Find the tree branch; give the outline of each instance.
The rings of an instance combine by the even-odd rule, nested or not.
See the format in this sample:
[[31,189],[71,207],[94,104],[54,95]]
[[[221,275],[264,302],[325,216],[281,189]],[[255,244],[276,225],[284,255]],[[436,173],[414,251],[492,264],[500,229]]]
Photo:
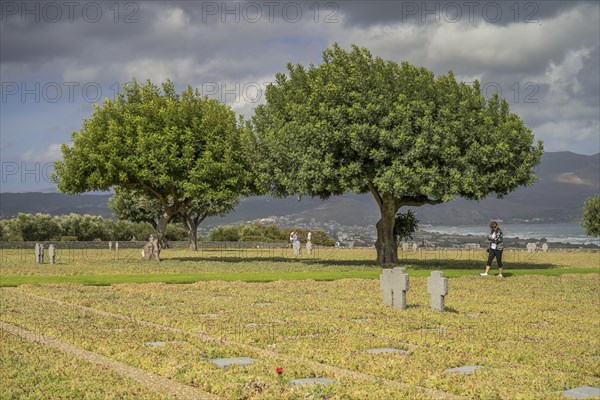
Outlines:
[[383,200],[381,196],[377,190],[372,183],[372,182],[369,181],[367,184],[368,187],[371,192],[375,198],[376,201],[380,209],[384,208],[383,207]]
[[155,195],[158,199],[163,205],[164,207],[168,207],[168,205],[165,197],[158,191],[153,188],[149,185],[145,183],[141,183],[141,186]]
[[427,204],[434,205],[439,204],[445,202],[440,199],[430,199],[424,195],[420,195],[418,196],[404,196],[400,199],[397,200],[398,208],[402,206],[421,206]]

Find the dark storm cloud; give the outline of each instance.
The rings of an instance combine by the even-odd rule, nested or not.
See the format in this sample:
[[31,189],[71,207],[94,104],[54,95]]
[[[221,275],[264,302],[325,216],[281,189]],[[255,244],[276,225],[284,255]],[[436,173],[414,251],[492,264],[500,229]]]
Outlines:
[[[598,125],[599,93],[600,2],[509,2],[297,1],[247,1],[220,1],[197,1],[77,2],[80,11],[52,22],[53,15],[41,12],[44,2],[28,2],[26,7],[40,7],[40,19],[4,8],[0,14],[0,69],[3,83],[57,80],[63,82],[100,82],[105,94],[114,82],[151,79],[156,83],[171,78],[179,87],[189,84],[202,90],[218,88],[214,96],[232,105],[236,112],[250,115],[257,102],[244,96],[244,86],[256,83],[263,87],[278,72],[286,72],[286,63],[319,64],[323,50],[336,41],[347,48],[352,44],[367,47],[376,56],[425,66],[438,74],[453,70],[458,78],[469,82],[478,79],[490,94],[497,88],[511,102],[511,106],[552,149],[589,148],[598,151],[597,139],[591,136]],[[10,151],[31,157],[42,153],[30,148],[34,142],[43,147],[69,140],[69,134],[90,111],[90,102],[63,105],[66,109],[39,114],[25,121],[22,116],[34,113],[31,103],[18,104],[19,94],[15,94],[2,112],[2,155],[6,152],[5,143],[15,143]],[[30,132],[30,138],[43,136],[45,142],[17,140],[22,130]],[[61,115],[61,127],[50,130],[49,116]],[[502,18],[493,22],[496,3],[502,8]],[[451,2],[461,7],[461,17],[456,19]],[[102,7],[102,17],[95,21],[94,7]],[[473,22],[469,21],[469,6],[473,7]],[[85,4],[90,4],[87,15],[81,12]],[[26,3],[1,1],[21,6]]]

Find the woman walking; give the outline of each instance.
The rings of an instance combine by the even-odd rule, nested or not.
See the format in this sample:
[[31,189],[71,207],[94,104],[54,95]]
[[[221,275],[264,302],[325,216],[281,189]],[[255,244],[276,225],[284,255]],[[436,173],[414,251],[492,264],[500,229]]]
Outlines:
[[485,272],[480,274],[482,276],[488,276],[491,266],[493,259],[496,258],[499,270],[498,277],[503,277],[502,250],[503,252],[503,235],[501,231],[497,222],[493,221],[490,225],[491,232],[488,238],[490,245],[488,249],[488,258]]

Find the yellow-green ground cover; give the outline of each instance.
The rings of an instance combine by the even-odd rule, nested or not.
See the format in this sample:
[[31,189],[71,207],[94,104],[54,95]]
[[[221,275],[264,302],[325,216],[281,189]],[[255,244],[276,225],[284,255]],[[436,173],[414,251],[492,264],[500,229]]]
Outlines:
[[0,349],[1,381],[0,397],[4,399],[116,399],[133,399],[148,400],[171,399],[167,396],[158,394],[118,376],[114,373],[102,368],[74,358],[57,350],[46,348],[38,344],[32,343],[14,335],[2,332]]
[[[479,277],[482,254],[430,252],[420,256],[416,253],[405,255],[411,279],[407,311],[396,311],[383,305],[377,279],[343,279],[331,281],[295,280],[262,283],[214,280],[178,285],[157,283],[86,286],[75,284],[39,284],[0,289],[0,320],[45,335],[228,399],[257,398],[282,399],[319,398],[435,398],[447,394],[467,398],[516,398],[561,399],[563,390],[585,385],[600,387],[600,272],[598,253],[513,254],[506,257],[513,274],[504,279]],[[261,260],[257,255],[249,260],[189,259],[195,253],[179,251],[164,251],[166,261],[159,264],[130,260],[73,260],[52,266],[3,258],[2,276],[63,276],[69,273],[90,275],[188,273],[220,274],[234,277],[243,272],[274,274],[289,272],[350,274],[362,271],[378,276],[381,270],[371,263],[372,250],[345,251],[330,259],[296,260],[291,257]],[[127,391],[141,394],[134,398],[156,398],[133,385],[83,362],[73,362],[65,374],[81,371],[82,384],[75,379],[68,385],[54,374],[68,360],[41,346],[10,337],[1,343],[3,381],[0,398],[36,398],[36,381],[48,392],[46,398],[80,398],[81,390],[99,394],[109,384],[111,396]],[[430,311],[425,275],[438,264],[448,272],[465,271],[450,280],[450,292],[446,299],[447,313]],[[217,368],[206,359],[235,356],[253,357],[259,361],[246,367]],[[312,376],[334,378],[340,383],[328,386],[297,387],[289,385],[287,380]],[[450,373],[444,370],[465,365],[484,366],[469,376]],[[367,354],[363,350],[382,347],[405,349],[409,353]],[[528,275],[540,271],[563,271],[563,275]],[[172,342],[160,347],[144,346],[144,342]],[[283,368],[283,379],[278,379],[274,369]],[[576,267],[589,274],[571,274]],[[37,371],[36,365],[48,366]]]

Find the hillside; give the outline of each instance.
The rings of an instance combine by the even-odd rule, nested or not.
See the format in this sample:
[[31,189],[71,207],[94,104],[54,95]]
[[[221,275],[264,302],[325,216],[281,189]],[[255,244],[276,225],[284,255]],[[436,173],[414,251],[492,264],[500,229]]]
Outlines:
[[[477,202],[460,199],[440,205],[415,208],[418,217],[423,224],[446,225],[465,225],[485,223],[491,219],[510,221],[571,222],[581,219],[583,200],[600,192],[600,154],[589,156],[566,152],[553,152],[543,154],[541,167],[536,172],[539,180],[531,187],[520,188],[502,200],[493,197]],[[313,219],[321,224],[328,223],[362,227],[371,226],[378,220],[378,211],[375,202],[370,194],[363,195],[350,194],[323,201],[312,198],[304,198],[300,201],[295,197],[277,199],[267,196],[252,197],[245,199],[235,211],[227,216],[209,219],[202,226],[207,227],[272,217],[279,223],[294,222],[309,222]],[[72,196],[56,193],[0,193],[0,215],[4,218],[15,216],[18,212],[31,213],[41,212],[56,215],[74,213],[111,216],[111,211],[105,206],[110,195],[102,194]]]

